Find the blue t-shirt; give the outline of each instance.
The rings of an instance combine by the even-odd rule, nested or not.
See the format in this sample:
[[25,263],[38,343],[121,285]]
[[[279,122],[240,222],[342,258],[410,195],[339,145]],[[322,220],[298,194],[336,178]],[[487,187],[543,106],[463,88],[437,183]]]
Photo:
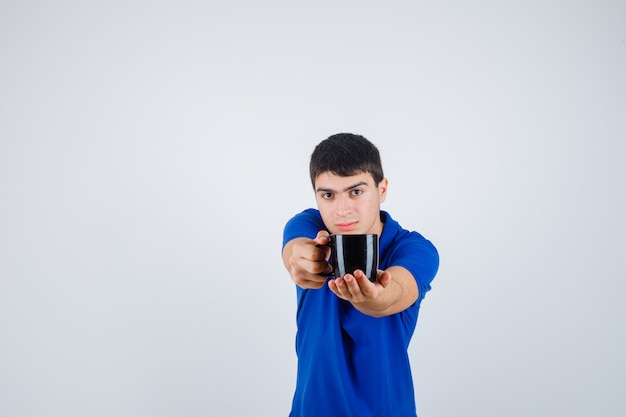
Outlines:
[[[303,289],[297,286],[297,322],[296,351],[298,359],[296,387],[290,417],[383,417],[416,417],[413,382],[407,350],[417,322],[419,307],[438,269],[439,257],[436,248],[420,234],[403,229],[388,213],[381,211],[384,228],[379,240],[380,262],[379,269],[385,270],[391,266],[402,266],[411,272],[417,283],[419,290],[418,301],[402,312],[380,318],[375,318],[359,312],[348,302],[334,295],[326,285],[319,289]],[[285,226],[283,237],[283,246],[292,239],[299,237],[315,238],[319,230],[327,230],[317,209],[308,209],[293,217]]]

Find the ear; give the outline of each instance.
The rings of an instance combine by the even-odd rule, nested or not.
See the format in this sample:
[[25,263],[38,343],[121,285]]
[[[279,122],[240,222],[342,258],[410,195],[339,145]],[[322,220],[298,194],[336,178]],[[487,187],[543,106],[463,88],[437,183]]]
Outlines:
[[380,203],[384,202],[386,198],[386,195],[388,187],[388,182],[387,178],[383,178],[378,185],[379,199]]

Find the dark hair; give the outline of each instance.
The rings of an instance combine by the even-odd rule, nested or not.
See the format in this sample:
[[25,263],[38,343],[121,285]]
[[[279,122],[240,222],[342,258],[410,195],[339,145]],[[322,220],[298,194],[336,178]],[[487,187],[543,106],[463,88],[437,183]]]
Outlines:
[[310,163],[310,177],[314,188],[317,176],[324,172],[329,172],[341,176],[349,176],[356,175],[360,173],[371,173],[373,177],[376,187],[384,177],[379,151],[374,144],[362,136],[349,133],[340,133],[331,136],[319,143],[315,148],[311,156]]

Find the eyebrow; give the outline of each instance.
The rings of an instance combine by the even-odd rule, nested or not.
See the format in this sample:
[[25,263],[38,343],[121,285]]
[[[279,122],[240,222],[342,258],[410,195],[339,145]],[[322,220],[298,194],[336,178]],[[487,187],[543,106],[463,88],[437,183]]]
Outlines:
[[[345,188],[343,191],[346,192],[363,185],[367,186],[367,183],[364,181],[360,181],[350,186]],[[332,189],[320,187],[319,187],[315,190],[318,192],[326,192],[335,193],[336,191]]]

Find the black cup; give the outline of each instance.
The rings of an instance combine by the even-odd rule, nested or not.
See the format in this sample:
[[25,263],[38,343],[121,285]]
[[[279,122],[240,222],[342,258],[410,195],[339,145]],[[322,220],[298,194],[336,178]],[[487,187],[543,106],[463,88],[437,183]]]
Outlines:
[[374,234],[331,234],[329,245],[331,249],[330,261],[333,268],[332,275],[336,277],[342,277],[347,274],[352,274],[358,269],[364,272],[371,282],[375,282],[379,263],[378,235]]

